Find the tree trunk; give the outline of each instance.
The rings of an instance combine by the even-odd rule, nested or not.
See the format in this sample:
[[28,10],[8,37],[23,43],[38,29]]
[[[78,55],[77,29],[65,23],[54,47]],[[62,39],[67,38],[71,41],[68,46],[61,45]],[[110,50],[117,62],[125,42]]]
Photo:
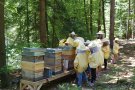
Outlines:
[[98,19],[98,31],[102,30],[101,29],[101,0],[99,2],[99,6]]
[[113,49],[113,45],[114,35],[114,29],[115,21],[114,23],[115,10],[115,0],[111,0],[110,5],[111,3],[110,8],[110,36],[109,34],[110,38],[109,36],[110,40],[110,48]]
[[[6,66],[6,50],[5,47],[6,49],[5,42],[5,36],[4,23],[4,4],[5,0],[1,0],[0,3],[0,69],[5,66]],[[7,86],[8,83],[7,82],[7,75],[3,74],[5,75],[1,74],[0,75],[1,82],[2,88],[8,87]]]
[[[134,40],[135,28],[135,18],[133,18],[133,38]],[[134,7],[133,5],[134,10],[133,14],[134,13],[135,16],[135,0],[133,1],[134,5],[133,3]]]
[[46,30],[47,27],[45,22],[47,22],[47,20],[45,14],[46,16],[45,11],[46,13],[45,9],[46,11],[45,0],[40,0],[40,28],[39,33],[40,37],[41,47],[46,47],[47,39],[47,28]]
[[30,47],[30,41],[29,37],[30,37],[29,24],[29,4],[28,0],[26,0],[26,4],[27,8],[26,14],[27,26],[27,31],[26,29],[27,33],[27,37],[26,35],[27,39],[27,47]]
[[92,18],[92,10],[93,12],[92,5],[93,1],[91,0],[90,1],[90,31],[92,35],[93,31],[92,30],[93,28],[92,21],[93,23]]
[[128,40],[129,36],[130,24],[129,20],[130,12],[130,0],[129,0],[129,4],[128,11],[128,15],[127,28],[127,32],[126,37]]
[[55,45],[55,31],[56,19],[55,21],[56,15],[55,16],[57,8],[56,4],[57,6],[57,1],[55,0],[53,2],[54,7],[53,5],[53,10],[52,23],[52,47],[56,46]]
[[86,26],[87,33],[89,33],[88,26],[87,14],[86,7],[86,0],[84,0],[84,12],[85,20],[86,24],[85,22]]
[[105,18],[105,14],[104,5],[104,3],[105,5],[104,0],[102,0],[102,9],[103,19],[103,23],[105,36],[106,38],[106,31]]
[[47,0],[45,0],[45,19],[46,23],[45,21],[46,25],[46,39],[47,43],[46,41],[47,45],[49,43],[49,39],[48,32],[49,34],[48,28],[48,24],[47,11]]

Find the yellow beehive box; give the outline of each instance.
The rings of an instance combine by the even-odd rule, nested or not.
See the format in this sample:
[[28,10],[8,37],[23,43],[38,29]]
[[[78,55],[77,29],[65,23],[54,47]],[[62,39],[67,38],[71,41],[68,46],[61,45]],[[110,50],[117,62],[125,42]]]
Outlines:
[[71,50],[64,50],[62,51],[62,55],[74,55],[75,54],[75,50],[73,49]]
[[21,64],[22,69],[33,71],[36,71],[44,69],[44,61],[34,62],[22,61]]

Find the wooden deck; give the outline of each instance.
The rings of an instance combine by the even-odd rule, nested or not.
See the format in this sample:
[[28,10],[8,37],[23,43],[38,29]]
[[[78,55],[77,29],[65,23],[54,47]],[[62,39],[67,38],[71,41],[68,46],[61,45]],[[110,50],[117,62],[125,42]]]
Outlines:
[[75,71],[73,70],[72,70],[59,74],[55,75],[49,78],[41,80],[34,82],[22,79],[20,83],[20,90],[24,90],[26,87],[30,89],[31,90],[41,90],[39,89],[43,86],[42,85],[49,82],[60,78],[65,76],[75,74]]

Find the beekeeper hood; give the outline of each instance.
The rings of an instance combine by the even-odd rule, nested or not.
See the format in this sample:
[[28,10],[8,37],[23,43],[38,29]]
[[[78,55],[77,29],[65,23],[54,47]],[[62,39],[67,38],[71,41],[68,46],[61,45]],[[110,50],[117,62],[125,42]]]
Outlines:
[[69,34],[73,35],[76,35],[74,31],[73,31]]
[[96,34],[101,35],[105,34],[101,31],[100,31]]
[[98,51],[99,50],[96,43],[94,42],[96,41],[92,41],[88,46],[92,54]]
[[115,38],[115,41],[119,41],[119,38]]

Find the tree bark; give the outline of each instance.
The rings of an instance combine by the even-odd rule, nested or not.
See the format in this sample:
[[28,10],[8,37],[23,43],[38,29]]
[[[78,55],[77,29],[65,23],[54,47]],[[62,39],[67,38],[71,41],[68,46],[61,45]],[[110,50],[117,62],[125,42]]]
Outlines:
[[46,47],[47,39],[47,27],[45,22],[47,22],[47,20],[45,14],[46,16],[45,11],[46,13],[45,9],[46,11],[45,0],[39,0],[40,2],[40,28],[39,33],[40,37],[41,47]]
[[53,5],[53,10],[52,23],[52,47],[56,46],[55,45],[55,32],[56,20],[55,21],[56,15],[55,16],[57,8],[56,4],[57,6],[57,1],[55,0],[53,2],[54,7]]
[[85,20],[86,24],[85,22],[86,26],[87,33],[89,33],[88,26],[87,14],[86,7],[86,0],[84,0],[84,12]]
[[110,48],[113,49],[113,45],[114,35],[114,28],[115,22],[114,21],[115,17],[114,19],[115,13],[115,0],[111,0],[110,5],[110,36],[109,34],[110,38],[109,36],[110,40]]
[[101,14],[102,16],[101,11],[101,0],[99,2],[99,6],[98,19],[98,31],[102,30],[101,29]]
[[106,31],[105,18],[105,14],[104,5],[104,3],[105,5],[104,0],[102,0],[102,9],[103,19],[103,23],[105,36],[106,38]]
[[90,1],[90,31],[92,35],[93,31],[92,32],[93,27],[92,22],[93,22],[92,17],[92,12],[93,10],[92,5],[93,1],[91,0]]
[[29,40],[30,36],[29,25],[29,2],[30,1],[26,0],[26,4],[27,8],[26,14],[27,26],[27,31],[26,29],[27,33],[27,37],[26,35],[27,39],[27,46],[30,47],[30,38]]
[[[4,29],[5,27],[4,22],[5,24],[4,19],[4,4],[5,0],[1,0],[0,3],[0,69],[5,66],[6,66],[6,51],[5,47],[6,49],[5,40],[5,30]],[[1,73],[3,74],[0,74],[1,84],[2,88],[8,87],[7,86],[8,84],[7,79],[7,75],[5,73]]]
[[47,0],[45,0],[45,19],[46,23],[45,21],[46,25],[45,23],[46,27],[46,43],[48,44],[49,43],[49,39],[48,32],[49,34],[48,28],[48,24],[47,11]]
[[[133,18],[133,38],[134,40],[135,28],[135,18]],[[133,1],[134,5],[133,3],[134,7],[133,5],[134,10],[133,14],[134,13],[135,16],[135,0]]]
[[126,39],[130,38],[129,37],[130,24],[129,18],[130,14],[130,0],[129,0],[128,13],[128,17],[127,26],[127,30]]

